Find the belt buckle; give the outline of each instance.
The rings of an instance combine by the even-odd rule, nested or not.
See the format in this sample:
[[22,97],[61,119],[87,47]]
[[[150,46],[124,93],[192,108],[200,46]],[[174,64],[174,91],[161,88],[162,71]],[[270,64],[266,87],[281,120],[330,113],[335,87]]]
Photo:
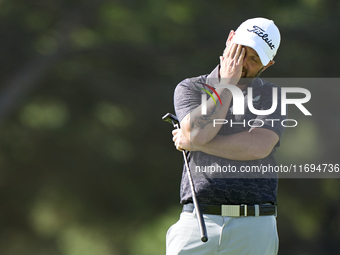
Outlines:
[[222,205],[221,208],[221,216],[230,217],[240,217],[240,205]]

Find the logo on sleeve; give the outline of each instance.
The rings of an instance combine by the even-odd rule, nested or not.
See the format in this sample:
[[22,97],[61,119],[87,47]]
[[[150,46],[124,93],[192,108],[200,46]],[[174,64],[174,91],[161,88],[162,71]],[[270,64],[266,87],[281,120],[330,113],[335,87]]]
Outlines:
[[[207,87],[215,93],[221,105],[222,105],[222,103],[221,99],[219,95],[213,87],[209,85],[204,83],[199,83],[201,84],[205,87]],[[216,101],[212,94],[206,89],[202,88],[198,88],[206,92],[213,100],[215,104],[216,105],[217,105]]]

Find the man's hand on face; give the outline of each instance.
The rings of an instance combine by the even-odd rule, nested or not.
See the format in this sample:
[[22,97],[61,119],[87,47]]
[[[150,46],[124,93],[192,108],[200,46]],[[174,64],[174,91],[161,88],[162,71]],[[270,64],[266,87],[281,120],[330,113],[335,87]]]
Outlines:
[[221,83],[226,84],[238,85],[237,84],[241,78],[243,66],[243,61],[245,54],[246,50],[245,49],[242,45],[236,44],[232,39],[233,35],[234,37],[234,33],[233,30],[229,36],[230,41],[225,52],[224,52],[223,56],[220,57],[220,71]]

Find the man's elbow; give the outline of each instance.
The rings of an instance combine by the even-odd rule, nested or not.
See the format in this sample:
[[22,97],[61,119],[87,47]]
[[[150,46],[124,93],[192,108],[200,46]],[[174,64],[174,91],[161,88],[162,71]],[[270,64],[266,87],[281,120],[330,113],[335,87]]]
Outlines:
[[252,147],[251,145],[250,152],[251,152],[254,159],[261,159],[267,157],[273,150],[273,149],[279,140],[279,139],[278,135],[274,132],[270,130],[261,128],[256,128],[252,130],[249,133],[253,139],[251,140]]
[[261,146],[263,147],[257,147],[253,148],[251,152],[252,156],[252,158],[257,159],[262,159],[266,157],[271,153],[273,148],[268,146],[269,147],[265,147]]

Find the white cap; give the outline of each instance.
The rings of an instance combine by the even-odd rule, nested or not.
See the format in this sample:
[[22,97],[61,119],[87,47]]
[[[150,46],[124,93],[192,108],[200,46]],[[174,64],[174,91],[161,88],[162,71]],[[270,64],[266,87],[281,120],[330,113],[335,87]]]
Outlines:
[[238,44],[245,46],[251,47],[256,51],[259,56],[261,61],[264,66],[268,64],[271,59],[272,61],[276,54],[280,44],[280,33],[277,27],[272,20],[270,20],[263,18],[255,18],[247,20],[240,25],[235,32],[235,35],[233,39]]

